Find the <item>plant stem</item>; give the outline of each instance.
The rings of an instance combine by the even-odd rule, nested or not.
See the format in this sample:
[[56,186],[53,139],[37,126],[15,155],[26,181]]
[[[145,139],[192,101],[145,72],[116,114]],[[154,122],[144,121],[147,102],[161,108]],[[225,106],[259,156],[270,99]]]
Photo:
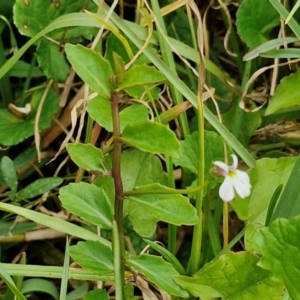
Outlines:
[[[203,189],[199,189],[197,193],[195,207],[197,211],[197,215],[199,219],[198,223],[194,227],[192,245],[191,254],[187,270],[187,274],[190,275],[194,274],[200,267],[200,263],[202,243],[202,231],[203,223],[202,216],[203,194]],[[204,149],[204,121],[203,110],[202,93],[201,84],[200,82],[198,93],[198,132],[199,154],[198,177],[198,186],[202,186],[204,183],[204,168],[205,164]],[[204,79],[204,75],[201,71],[204,65],[200,66],[199,81],[201,81]]]
[[228,245],[229,229],[228,210],[228,203],[224,201],[223,206],[223,246],[224,248]]
[[[168,224],[168,249],[171,253],[175,255],[176,251],[177,230],[177,226],[172,224]],[[166,157],[166,163],[168,175],[168,187],[175,188],[175,185],[173,171],[173,162],[171,157],[167,156]]]
[[[204,185],[205,169],[204,139],[204,107],[202,97],[205,81],[206,69],[205,71],[204,55],[203,51],[204,51],[202,20],[199,10],[196,6],[192,5],[191,7],[197,19],[197,29],[199,60],[198,86],[197,101],[198,134],[198,147],[199,151],[198,172],[198,176],[197,180],[198,186]],[[191,253],[187,269],[187,274],[190,275],[194,274],[200,267],[200,263],[202,247],[203,229],[203,214],[202,210],[203,202],[203,189],[200,189],[196,195],[195,207],[197,211],[197,215],[199,219],[198,223],[194,226]]]
[[112,113],[113,127],[114,143],[114,147],[112,157],[112,176],[114,180],[115,192],[115,204],[114,202],[115,219],[117,226],[119,244],[117,245],[118,251],[114,251],[115,259],[118,263],[118,268],[115,268],[115,276],[119,278],[118,283],[116,286],[116,300],[124,300],[124,263],[125,247],[124,243],[123,220],[123,185],[121,175],[121,160],[122,142],[117,138],[120,138],[120,131],[119,108],[119,101],[121,97],[121,93],[113,93],[110,100]]
[[114,262],[115,282],[116,289],[115,294],[115,299],[119,300],[123,300],[124,298],[124,287],[123,289],[124,283],[124,264],[122,259],[121,240],[118,230],[118,226],[115,220],[113,222],[113,235],[112,233],[113,239],[113,247]]
[[[157,28],[157,36],[159,44],[161,51],[162,58],[163,60],[174,74],[176,74],[176,66],[173,55],[172,51],[164,36],[167,36],[167,30],[162,16],[160,11],[159,0],[151,0],[151,3],[156,24]],[[173,254],[175,254],[177,234],[177,226],[172,224],[168,224],[168,250]],[[174,188],[175,186],[173,175],[173,170],[172,157],[166,157],[168,176],[168,186]],[[175,105],[179,104],[183,102],[183,98],[182,94],[178,91],[172,83],[169,83],[170,92]],[[179,123],[184,137],[189,134],[189,129],[187,117],[186,112],[179,115]]]
[[124,196],[138,195],[151,194],[189,194],[197,192],[200,190],[201,190],[208,185],[208,181],[205,181],[203,184],[193,188],[185,189],[173,189],[169,188],[158,190],[160,189],[145,190],[147,189],[140,189],[124,192]]

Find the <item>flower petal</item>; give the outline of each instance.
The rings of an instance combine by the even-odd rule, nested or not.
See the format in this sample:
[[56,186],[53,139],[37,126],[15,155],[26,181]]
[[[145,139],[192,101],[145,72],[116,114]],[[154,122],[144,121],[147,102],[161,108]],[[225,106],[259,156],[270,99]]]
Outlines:
[[242,198],[245,198],[249,196],[251,192],[251,186],[249,182],[249,178],[247,173],[242,171],[238,171],[236,176],[232,178],[232,181],[234,189],[238,195]]
[[238,159],[236,155],[235,154],[231,154],[231,156],[233,160],[233,164],[230,166],[229,167],[230,170],[236,170],[238,166]]
[[249,176],[246,172],[238,170],[235,171],[236,175],[236,177],[240,180],[238,181],[245,183],[243,184],[247,184],[251,186],[250,184],[250,180]]
[[219,161],[214,161],[213,164],[218,167],[219,167],[222,172],[220,172],[221,175],[226,176],[228,174],[229,170],[229,166],[223,162]]
[[227,176],[226,176],[224,181],[221,185],[219,191],[219,195],[222,200],[227,202],[233,200],[234,196],[234,192],[233,181],[231,177]]

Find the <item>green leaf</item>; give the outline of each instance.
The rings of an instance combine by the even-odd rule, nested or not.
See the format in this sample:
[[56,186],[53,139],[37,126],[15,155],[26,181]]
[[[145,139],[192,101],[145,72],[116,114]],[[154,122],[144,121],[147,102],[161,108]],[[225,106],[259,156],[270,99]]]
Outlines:
[[237,198],[231,202],[239,218],[250,223],[256,224],[260,226],[265,224],[267,212],[271,199],[277,187],[281,184],[285,185],[290,175],[295,164],[296,158],[282,158],[278,159],[262,158],[264,159],[257,160],[254,169],[249,170],[250,181],[252,186],[251,194],[248,198],[244,199]]
[[147,185],[153,183],[159,183],[165,185],[167,184],[167,178],[163,170],[160,160],[155,156],[149,153],[143,152],[137,149],[133,149],[122,153],[121,158],[121,175],[123,183],[124,191],[129,191],[133,189],[137,186]]
[[2,177],[5,184],[10,188],[12,193],[16,193],[18,185],[18,176],[13,162],[9,157],[5,156],[3,156],[1,160],[1,165]]
[[109,99],[111,95],[112,89],[111,78],[112,80],[113,73],[112,69],[108,61],[103,58],[100,54],[93,50],[82,46],[83,45],[76,45],[66,44],[65,49],[68,59],[72,65],[77,74],[96,92],[101,96],[105,98]]
[[[12,114],[6,109],[0,109],[0,139],[2,145],[7,146],[15,145],[29,137],[34,135],[34,127],[36,116],[38,106],[43,94],[46,89],[39,89],[34,92],[32,96],[30,101],[32,109],[27,118],[23,120],[17,117]],[[47,95],[44,103],[42,109],[39,121],[39,131],[43,130],[49,127],[58,111],[59,107],[59,98],[54,90],[50,89]]]
[[[36,265],[26,265],[18,264],[4,263],[0,265],[12,276],[24,276],[25,273],[29,277],[34,277],[38,276],[46,278],[56,278],[61,279],[63,271],[63,267],[54,266]],[[110,275],[98,275],[91,271],[79,268],[69,267],[69,279],[97,281],[109,281],[114,279],[113,275],[109,274]],[[75,299],[73,298],[71,294],[70,299]],[[69,297],[66,298],[69,299]]]
[[237,27],[238,33],[242,39],[246,42],[247,46],[251,48],[255,47],[267,41],[267,37],[270,29],[280,24],[280,20],[279,15],[272,5],[266,0],[243,0],[241,5],[240,5],[236,15],[237,19],[236,23]]
[[174,132],[170,130],[167,126],[149,121],[138,122],[140,123],[131,124],[127,125],[124,130],[122,136],[123,140],[130,145],[140,149],[140,150],[156,154],[160,153],[172,156],[177,158],[181,155],[179,147],[179,143]]
[[299,58],[300,54],[300,49],[296,48],[288,48],[286,49],[278,49],[270,51],[260,53],[261,58],[262,57],[271,58]]
[[[176,166],[180,166],[188,169],[195,174],[199,173],[197,168],[199,159],[198,133],[196,131],[186,137],[185,140],[180,141],[180,150],[183,155],[179,158],[174,158],[173,161]],[[205,131],[204,141],[205,145],[205,174],[208,175],[212,166],[213,161],[219,160],[222,161],[224,160],[224,151],[223,146],[222,137],[214,132],[210,131]]]
[[8,287],[14,294],[18,300],[26,300],[26,298],[17,288],[14,282],[7,272],[5,268],[0,263],[0,276],[6,284]]
[[291,106],[299,105],[299,100],[300,92],[298,88],[297,89],[297,85],[300,79],[300,70],[297,71],[297,72],[288,76],[283,78],[277,88],[274,95],[271,100],[266,110],[265,115],[269,115],[274,113],[281,109],[286,108],[293,107]]
[[28,209],[5,203],[0,203],[0,210],[6,211],[15,214],[17,214],[35,222],[43,225],[47,227],[52,228],[61,232],[63,232],[69,235],[78,237],[82,239],[91,240],[96,240],[102,243],[102,244],[110,247],[112,245],[109,241],[94,233],[81,227],[60,219],[53,217]]
[[271,223],[269,227],[259,229],[255,234],[253,238],[253,243],[256,251],[263,256],[259,263],[259,266],[272,271],[272,275],[274,279],[282,281],[285,285],[292,299],[300,299],[299,277],[300,267],[300,259],[299,255],[300,249],[300,241],[298,237],[300,230],[300,217],[296,216],[289,220],[285,219],[278,219]]
[[176,225],[193,225],[197,223],[198,219],[196,211],[194,207],[190,203],[188,198],[178,194],[166,194],[170,189],[166,187],[158,184],[145,185],[147,186],[138,187],[137,190],[156,191],[163,191],[166,193],[158,194],[130,195],[126,199],[133,202],[138,205],[156,218],[163,221]]
[[200,296],[201,300],[205,300],[218,299],[222,297],[222,294],[217,291],[210,286],[208,285],[199,284],[198,281],[193,278],[185,276],[175,276],[174,278],[175,282],[184,288],[196,297],[196,296]]
[[71,158],[79,167],[84,169],[88,171],[92,171],[105,172],[104,168],[103,167],[102,161],[104,157],[102,152],[101,149],[97,148],[91,144],[74,143],[72,144],[67,144],[66,148]]
[[[137,149],[132,149],[121,154],[121,176],[122,178],[124,191],[130,191],[135,187],[155,183],[159,183],[163,185],[167,185],[167,178],[162,168],[160,160],[152,154],[143,152]],[[124,206],[124,214],[129,214],[129,218],[136,232],[142,236],[147,237],[151,236],[155,232],[157,219],[146,211],[141,206],[129,201],[125,201]],[[108,157],[106,164],[109,170],[111,167],[111,157]]]
[[0,224],[0,235],[14,235],[26,232],[33,231],[36,227],[36,223],[32,222],[18,222],[16,223],[15,221],[7,222],[1,221]]
[[79,0],[75,2],[73,0],[55,1],[48,2],[46,1],[30,1],[16,0],[14,8],[14,22],[21,33],[27,36],[33,37],[37,34],[49,24],[58,17],[64,14],[74,12],[78,12],[85,7],[87,1],[83,0]]
[[106,290],[98,289],[90,291],[83,297],[83,300],[100,300],[98,299],[105,300],[109,300],[109,295]]
[[38,68],[34,66],[32,67],[31,64],[27,63],[23,61],[20,60],[16,62],[16,63],[10,70],[8,73],[8,76],[13,77],[17,77],[19,78],[26,77],[24,78],[28,77],[29,71],[32,68],[31,72],[31,76],[34,77],[42,77],[46,75]]
[[129,106],[120,111],[120,129],[122,133],[124,129],[127,125],[132,124],[138,123],[143,121],[147,121],[149,119],[148,114],[148,109],[145,105],[139,104],[133,104]]
[[50,177],[48,178],[42,178],[38,179],[32,183],[30,184],[20,191],[18,193],[16,197],[16,200],[30,199],[43,194],[48,191],[49,191],[58,186],[63,182],[63,179],[59,177]]
[[[25,44],[22,48],[3,65],[0,70],[0,78],[2,78],[10,69],[37,40],[53,30],[60,28],[76,26],[80,25],[82,26],[102,28],[102,24],[83,13],[75,13],[62,16],[53,21],[51,24],[42,30]],[[206,119],[220,134],[227,142],[245,162],[248,166],[252,167],[254,163],[253,157],[227,129],[207,107],[204,107],[204,115]],[[153,51],[147,48],[143,51],[147,57],[185,97],[191,102],[193,106],[197,107],[197,96],[179,79]],[[143,36],[144,29],[140,25],[130,22],[126,22],[115,14],[112,14],[111,18],[118,28],[122,29],[122,30],[139,49],[143,47],[144,43]],[[199,64],[199,56],[195,50],[174,39],[170,39],[170,41],[174,47],[178,50],[179,54],[190,59]],[[208,71],[214,74],[226,84],[227,76],[215,65],[209,60],[205,58],[205,65]]]
[[279,38],[270,40],[256,47],[244,55],[243,60],[246,61],[251,60],[259,56],[261,54],[260,53],[272,50],[284,45],[298,41],[300,39],[298,39],[294,37],[286,37],[284,38]]
[[300,205],[299,207],[300,195],[299,177],[300,169],[300,157],[298,156],[297,160],[291,173],[288,179],[287,183],[279,200],[271,220],[273,220],[280,217],[289,218],[300,214]]
[[162,255],[165,260],[172,264],[172,265],[176,270],[179,274],[185,274],[185,270],[184,268],[176,257],[170,252],[168,250],[157,243],[150,240],[144,239],[144,240],[147,244],[151,246],[151,248],[157,252],[161,255]]
[[[204,171],[205,175],[205,179],[210,180],[210,188],[214,188],[221,178],[212,178],[211,173],[211,169],[213,166],[213,161],[224,161],[224,150],[222,137],[216,133],[211,131],[204,131],[204,143],[205,167]],[[180,166],[189,170],[193,173],[197,175],[198,171],[197,167],[199,163],[199,153],[198,134],[196,131],[191,134],[187,136],[184,140],[180,141],[180,148],[182,155],[179,159],[175,158],[174,157],[173,162],[176,166]],[[195,187],[198,185],[198,181],[196,178],[191,185],[191,187]],[[205,187],[204,191],[204,195],[206,194],[207,190]],[[189,197],[195,197],[192,193]],[[229,153],[232,151],[229,149]]]
[[[112,66],[114,61],[113,58],[113,53],[117,54],[122,58],[125,63],[125,64],[129,62],[131,60],[130,59],[126,50],[123,44],[114,34],[110,34],[106,42],[106,46],[105,59],[109,60]],[[140,54],[135,63],[136,64],[141,64],[146,63],[146,64],[150,62],[149,59],[146,58],[144,54]],[[132,43],[130,39],[127,39],[125,35],[124,38],[126,39],[130,46],[134,55],[139,51],[138,47],[137,47]],[[152,49],[152,51],[156,51],[152,45],[148,45],[150,46],[148,47]]]
[[143,101],[150,99],[150,96],[152,100],[156,100],[159,98],[159,94],[161,90],[157,87],[152,85],[153,86],[150,85],[146,86],[138,86],[129,88],[125,88],[124,90],[130,97],[142,100],[145,100]]
[[72,183],[60,189],[59,197],[62,202],[63,206],[70,212],[80,217],[84,220],[92,224],[109,230],[112,226],[112,219],[113,221],[111,204],[106,194],[103,190],[94,185],[83,182],[78,183]]
[[82,268],[93,271],[97,274],[103,274],[112,273],[114,269],[113,255],[110,248],[96,241],[88,241],[84,242],[79,242],[75,245],[70,247],[70,254],[77,264],[79,264]]
[[66,239],[64,255],[63,270],[62,277],[60,285],[60,300],[66,300],[67,296],[68,285],[68,281],[70,266],[70,258],[69,243],[69,239],[67,236]]
[[23,282],[21,292],[24,294],[29,294],[35,292],[41,292],[50,295],[55,299],[58,299],[59,295],[59,293],[56,287],[53,283],[49,281],[44,279],[35,278],[33,279],[28,279]]
[[[113,131],[112,118],[111,107],[109,99],[104,99],[98,96],[88,102],[87,110],[91,118],[108,131],[111,132]],[[120,117],[120,127],[121,133],[127,125],[137,123],[143,121],[148,120],[148,110],[145,105],[139,104],[133,104],[121,110],[119,115]]]
[[[272,196],[270,203],[268,207],[266,218],[265,226],[268,226],[270,223],[272,219],[274,214],[275,208],[276,207],[278,203],[278,199],[281,193],[283,188],[283,184],[280,184],[276,189]],[[296,212],[295,214],[297,214]]]
[[236,131],[234,127],[233,127],[236,123],[232,121],[236,114],[237,114],[236,109],[233,105],[229,110],[222,114],[222,121],[225,126],[232,132],[237,132],[237,137],[242,144],[246,147],[248,146],[249,142],[250,139],[255,131],[259,126],[261,122],[261,112],[257,111],[258,112],[245,112],[244,110],[240,109],[238,112],[239,116],[240,114],[241,122],[236,125],[238,125],[238,129]]
[[112,53],[113,59],[114,72],[116,75],[116,80],[117,84],[118,84],[123,81],[125,72],[125,63],[122,58],[121,56],[120,56],[115,52]]
[[65,56],[59,51],[59,47],[51,42],[45,39],[43,39],[39,44],[37,48],[37,59],[41,68],[47,77],[51,78],[56,82],[64,82],[69,74],[69,66],[66,61]]
[[[88,281],[85,281],[84,283],[80,285],[76,288],[75,288],[70,292],[67,295],[67,296],[66,300],[70,300],[85,299],[84,297],[88,294],[89,289],[90,289]],[[61,300],[60,298],[59,300]]]
[[282,299],[279,296],[283,293],[284,287],[281,283],[275,282],[270,279],[270,272],[267,271],[256,266],[259,260],[256,256],[255,256],[247,252],[242,252],[236,253],[228,252],[212,262],[207,264],[190,279],[184,276],[175,276],[174,279],[179,285],[179,283],[191,293],[195,296],[203,297],[205,299],[211,299],[218,296],[219,293],[223,299],[234,300],[278,299]]
[[124,90],[124,89],[138,86],[142,86],[152,84],[160,83],[166,80],[165,76],[159,71],[155,68],[151,66],[143,65],[133,65],[130,69],[126,71],[124,77],[123,81],[119,84],[118,89],[119,90]]
[[93,183],[95,185],[100,188],[104,190],[107,196],[110,201],[112,206],[114,205],[115,196],[115,192],[114,181],[112,177],[113,176],[104,175],[103,176],[99,176]]
[[152,237],[155,232],[158,219],[155,217],[141,206],[131,201],[126,201],[125,212],[129,214],[129,219],[136,233],[140,235],[142,237]]
[[83,299],[86,294],[87,296],[87,294],[89,290],[89,284],[90,283],[86,282],[80,285],[76,288],[75,288],[70,292],[66,295],[66,300],[72,300]]
[[188,297],[188,293],[173,281],[172,277],[176,275],[179,275],[177,271],[173,268],[171,264],[166,262],[160,257],[144,254],[142,255],[134,256],[127,260],[126,263],[133,269],[138,271],[144,275],[160,288],[167,292],[167,293],[171,295],[185,298]]
[[134,287],[132,283],[130,282],[129,282],[125,284],[124,289],[124,294],[125,300],[138,300],[139,298],[138,296],[134,296]]

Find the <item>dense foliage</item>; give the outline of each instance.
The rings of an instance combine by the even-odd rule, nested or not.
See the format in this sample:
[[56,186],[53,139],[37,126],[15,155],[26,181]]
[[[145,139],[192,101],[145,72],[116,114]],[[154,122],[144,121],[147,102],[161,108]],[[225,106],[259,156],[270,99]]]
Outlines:
[[82,299],[86,300],[105,299],[129,300],[144,299],[240,299],[300,299],[299,275],[300,265],[300,194],[299,190],[300,162],[298,158],[299,134],[299,56],[300,25],[299,1],[258,0],[216,1],[115,1],[107,3],[88,0],[0,0],[0,201],[1,299]]

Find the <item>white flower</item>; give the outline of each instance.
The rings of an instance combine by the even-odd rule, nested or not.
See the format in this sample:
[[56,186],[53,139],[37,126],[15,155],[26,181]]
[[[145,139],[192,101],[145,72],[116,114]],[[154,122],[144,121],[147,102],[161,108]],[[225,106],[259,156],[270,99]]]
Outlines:
[[247,173],[243,171],[237,170],[238,164],[238,159],[236,155],[232,154],[233,164],[229,166],[223,162],[219,161],[212,162],[219,168],[214,172],[225,177],[224,181],[221,185],[219,191],[219,195],[222,200],[228,202],[234,199],[235,191],[241,198],[245,198],[249,196],[251,192],[251,186],[249,177]]

